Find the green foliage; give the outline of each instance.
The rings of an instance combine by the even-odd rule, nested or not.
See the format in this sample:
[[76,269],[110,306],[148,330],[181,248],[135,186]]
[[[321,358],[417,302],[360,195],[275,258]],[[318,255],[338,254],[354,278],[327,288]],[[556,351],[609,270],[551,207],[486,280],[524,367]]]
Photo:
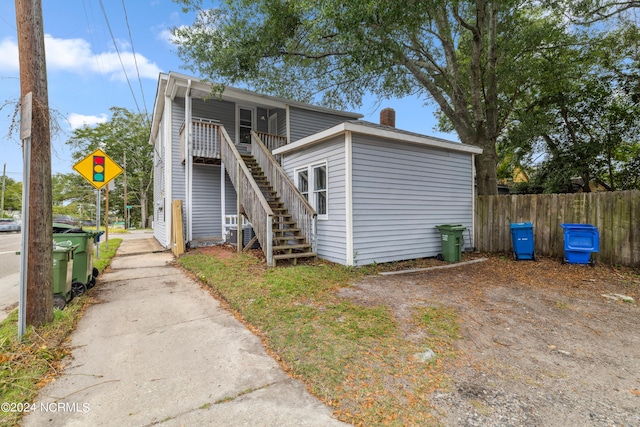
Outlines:
[[365,94],[372,93],[382,98],[416,95],[428,102],[435,101],[440,108],[443,127],[456,130],[462,142],[482,147],[488,161],[477,160],[479,194],[496,193],[495,143],[512,114],[515,102],[543,77],[538,68],[540,53],[562,42],[567,34],[562,17],[542,3],[525,5],[515,1],[453,1],[429,0],[413,8],[403,2],[337,1],[312,1],[280,2],[262,1],[228,1],[218,9],[203,9],[200,2],[182,1],[185,7],[200,12],[192,26],[173,29],[179,54],[192,71],[209,79],[226,84],[245,83],[260,91],[303,101],[315,101],[331,107],[359,106]]
[[[127,205],[135,205],[136,209],[131,209],[132,218],[131,225],[137,224],[141,218],[146,218],[149,212],[152,212],[153,196],[153,146],[148,143],[150,128],[149,117],[119,107],[111,107],[111,119],[106,122],[91,127],[87,126],[76,129],[67,143],[72,147],[74,160],[78,161],[84,158],[96,149],[101,148],[117,163],[126,170],[127,196]],[[83,205],[78,208],[85,212],[92,210],[90,193],[96,194],[94,188],[76,173],[75,176],[60,176],[60,199],[82,201]],[[111,212],[120,217],[124,217],[124,174],[114,179],[114,191],[110,191],[109,207]]]
[[[6,211],[20,211],[22,207],[22,182],[16,182],[9,177],[5,177],[4,207]],[[0,180],[2,179],[0,176]]]

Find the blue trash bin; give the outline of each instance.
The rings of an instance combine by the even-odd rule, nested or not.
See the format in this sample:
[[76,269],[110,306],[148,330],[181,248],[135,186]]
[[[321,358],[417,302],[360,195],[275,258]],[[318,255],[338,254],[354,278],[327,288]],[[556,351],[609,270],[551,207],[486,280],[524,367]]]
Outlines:
[[536,257],[534,247],[534,243],[533,224],[530,222],[524,222],[522,223],[511,223],[510,226],[511,235],[512,239],[513,253],[514,260],[536,260]]
[[592,252],[599,252],[599,233],[597,227],[589,224],[560,224],[564,231],[564,256],[563,263],[576,264],[584,264],[595,265],[595,261],[591,259]]

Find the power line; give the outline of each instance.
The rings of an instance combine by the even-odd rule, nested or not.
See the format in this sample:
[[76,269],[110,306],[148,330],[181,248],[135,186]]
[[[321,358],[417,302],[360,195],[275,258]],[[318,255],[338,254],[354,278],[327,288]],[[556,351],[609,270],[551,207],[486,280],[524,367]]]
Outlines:
[[135,53],[134,45],[132,37],[131,30],[128,19],[128,16],[125,4],[125,0],[122,0],[123,11],[124,11],[126,25],[128,30],[129,38],[134,59],[135,69],[136,67],[137,76],[140,87],[145,114],[145,118],[149,117],[148,116],[148,112],[141,79],[138,65],[137,61],[137,57]]
[[98,0],[107,25],[108,29],[120,62],[127,82],[135,104],[139,114],[142,115],[142,113],[139,106],[134,92],[125,67],[119,50],[112,31],[104,5],[102,0]]

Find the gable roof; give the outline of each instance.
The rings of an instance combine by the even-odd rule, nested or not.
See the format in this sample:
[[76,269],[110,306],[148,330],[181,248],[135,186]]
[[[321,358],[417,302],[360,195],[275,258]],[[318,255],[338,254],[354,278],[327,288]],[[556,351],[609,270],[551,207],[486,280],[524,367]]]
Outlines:
[[[155,139],[164,106],[165,96],[169,96],[172,100],[177,97],[185,98],[188,92],[193,96],[200,98],[211,97],[212,84],[198,78],[174,72],[167,73],[160,73],[154,106],[150,142]],[[279,108],[293,107],[301,109],[338,115],[343,117],[347,120],[363,118],[363,114],[338,110],[267,95],[229,86],[225,86],[220,99],[236,102],[241,101],[268,107]]]
[[392,127],[359,120],[357,121],[346,121],[342,123],[325,130],[301,139],[293,143],[281,147],[273,151],[274,154],[284,154],[303,149],[311,145],[322,142],[326,140],[347,132],[357,133],[381,138],[403,143],[421,145],[453,151],[470,153],[471,154],[481,154],[483,150],[478,147],[420,134],[402,130]]

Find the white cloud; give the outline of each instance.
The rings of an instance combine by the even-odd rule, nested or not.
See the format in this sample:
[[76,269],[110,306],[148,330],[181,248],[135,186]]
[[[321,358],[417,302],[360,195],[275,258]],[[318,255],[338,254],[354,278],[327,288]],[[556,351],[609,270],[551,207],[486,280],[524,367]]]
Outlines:
[[[156,80],[161,70],[157,65],[139,53],[134,56],[131,51],[125,51],[120,47],[121,63],[115,51],[97,54],[93,53],[90,45],[86,40],[77,38],[73,39],[62,39],[53,37],[45,34],[45,45],[48,71],[65,71],[83,75],[98,73],[106,76],[111,80],[125,81],[123,66],[130,80],[137,79],[136,62],[138,67],[140,77]],[[17,42],[11,38],[6,38],[0,41],[0,71],[17,71],[19,67]],[[119,46],[127,47],[126,43]]]
[[3,58],[0,62],[0,70],[5,71],[9,71],[13,72],[19,70],[19,66],[18,49],[17,43],[14,39],[10,38],[5,38],[0,41],[0,58]]
[[165,28],[158,33],[156,37],[159,41],[160,40],[173,47],[174,45],[173,43],[174,37],[170,29]]
[[99,116],[88,115],[84,115],[75,113],[71,113],[67,119],[71,127],[71,130],[74,130],[84,126],[91,126],[96,124],[105,123],[107,120],[107,115],[103,113]]

